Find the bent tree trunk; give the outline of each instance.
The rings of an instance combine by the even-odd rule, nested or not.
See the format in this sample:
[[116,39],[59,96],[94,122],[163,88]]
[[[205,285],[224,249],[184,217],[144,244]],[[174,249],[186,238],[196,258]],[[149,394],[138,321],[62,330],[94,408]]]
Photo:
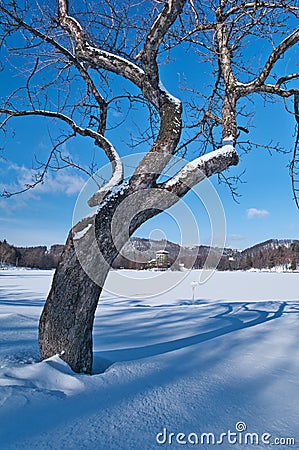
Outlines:
[[76,253],[73,240],[72,231],[69,234],[63,254],[54,276],[51,289],[49,294],[40,319],[39,330],[39,342],[41,358],[45,359],[58,353],[71,367],[76,372],[92,373],[92,331],[94,316],[98,301],[102,288],[88,277],[83,269]]
[[129,182],[124,182],[108,195],[101,204],[98,211],[92,216],[83,219],[70,231],[61,260],[56,270],[51,289],[41,316],[39,328],[39,346],[42,360],[58,354],[68,363],[75,372],[92,373],[92,332],[95,312],[101,292],[113,261],[134,232],[146,221],[178,202],[190,189],[206,177],[221,172],[230,166],[238,164],[238,157],[234,148],[230,145],[225,145],[221,148],[187,164],[171,179],[158,186],[145,179],[141,173],[135,182],[133,176]]
[[165,197],[154,189],[154,195],[150,195],[146,192],[130,198],[128,191],[105,202],[100,211],[93,217],[84,219],[80,222],[70,231],[62,257],[54,276],[51,289],[44,307],[39,324],[39,343],[41,359],[45,359],[57,354],[68,363],[75,372],[92,373],[92,332],[95,313],[100,295],[111,265],[123,246],[135,230],[144,222],[163,210],[178,199],[168,193]]
[[119,253],[114,244],[110,229],[113,209],[105,207],[98,216],[84,219],[80,222],[70,231],[61,260],[56,270],[50,291],[41,316],[39,326],[39,343],[41,359],[45,359],[57,354],[68,363],[75,372],[92,373],[92,332],[95,312],[102,289],[113,261]]

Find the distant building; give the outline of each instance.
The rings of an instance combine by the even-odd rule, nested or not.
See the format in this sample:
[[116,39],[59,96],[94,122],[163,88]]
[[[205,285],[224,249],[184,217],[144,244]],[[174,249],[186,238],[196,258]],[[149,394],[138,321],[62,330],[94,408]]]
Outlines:
[[161,269],[165,269],[168,268],[168,264],[169,254],[166,250],[160,250],[156,252],[156,267]]
[[155,268],[156,266],[156,259],[152,259],[147,263],[149,264],[147,264],[149,268]]
[[147,263],[147,267],[149,268],[162,270],[166,270],[169,266],[169,253],[165,250],[160,250],[156,252],[156,258],[152,259]]

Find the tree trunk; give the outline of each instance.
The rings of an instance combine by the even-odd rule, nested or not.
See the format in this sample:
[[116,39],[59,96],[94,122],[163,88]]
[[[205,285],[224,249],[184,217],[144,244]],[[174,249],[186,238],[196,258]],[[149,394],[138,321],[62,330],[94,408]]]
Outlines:
[[[61,259],[54,276],[51,289],[46,302],[40,319],[39,330],[39,342],[41,359],[45,359],[58,353],[70,366],[75,372],[92,373],[92,332],[95,312],[101,292],[110,268],[113,261],[118,254],[111,237],[110,228],[112,214],[109,210],[110,217],[107,217],[107,207],[97,220],[96,216],[80,221],[70,232]],[[97,239],[95,235],[95,222],[97,222]],[[101,215],[105,220],[100,221]]]
[[92,332],[94,316],[98,301],[102,288],[88,277],[83,269],[76,253],[71,231],[68,237],[63,255],[55,273],[51,289],[40,319],[39,330],[39,342],[41,358],[45,359],[58,353],[71,367],[76,372],[92,373]]
[[[130,198],[130,189],[126,189],[122,194],[105,201],[99,212],[95,216],[83,219],[70,231],[62,257],[54,276],[51,289],[46,302],[40,319],[39,330],[39,343],[41,359],[45,359],[58,354],[66,361],[75,372],[92,373],[92,332],[95,312],[102,289],[112,264],[121,249],[136,229],[143,223],[166,208],[170,203],[174,203],[174,197],[166,193],[162,195],[154,188],[151,196],[148,191],[137,194]],[[160,204],[159,210],[152,207],[155,202]]]
[[203,179],[203,175],[209,176],[214,173],[218,173],[233,164],[237,164],[238,158],[233,148],[229,153],[225,145],[225,152],[214,151],[210,158],[206,158],[197,162],[198,168],[190,163],[192,169],[187,165],[173,177],[174,184],[166,182],[164,188],[148,185],[149,181],[141,177],[144,184],[125,182],[119,186],[106,197],[100,206],[98,211],[94,216],[84,218],[72,229],[68,237],[62,258],[56,270],[51,289],[41,316],[39,328],[39,346],[42,360],[58,353],[68,363],[75,372],[92,373],[92,332],[95,313],[99,297],[112,264],[114,260],[134,232],[145,222],[176,203],[193,186]]
[[236,108],[237,98],[236,94],[231,92],[232,93],[226,93],[223,100],[222,107],[222,139],[225,140],[232,136],[234,144],[236,142],[237,134]]

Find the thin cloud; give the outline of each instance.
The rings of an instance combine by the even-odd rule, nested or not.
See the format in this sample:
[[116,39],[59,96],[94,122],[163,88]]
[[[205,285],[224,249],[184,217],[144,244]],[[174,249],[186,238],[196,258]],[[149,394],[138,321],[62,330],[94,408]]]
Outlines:
[[67,173],[65,168],[65,172],[61,171],[51,175],[45,178],[45,182],[42,184],[40,186],[39,192],[51,192],[55,193],[60,192],[64,193],[68,196],[78,194],[81,190],[86,180],[82,177],[69,172]]
[[[29,202],[36,201],[41,201],[44,195],[49,195],[53,194],[63,195],[67,197],[78,195],[82,188],[86,182],[86,178],[77,173],[69,168],[56,172],[50,172],[46,174],[44,182],[39,184],[34,188],[27,191],[19,195],[15,195],[9,198],[0,198],[0,214],[10,218],[15,211],[25,208]],[[28,184],[32,184],[34,171],[22,165],[18,165],[7,161],[0,169],[0,194],[5,191],[12,193],[20,191]]]
[[237,234],[233,234],[229,236],[229,239],[232,241],[243,241],[247,239],[247,237],[242,235]]
[[248,210],[247,208],[247,218],[250,219],[257,217],[257,218],[261,218],[265,217],[269,215],[269,211],[265,210],[266,209],[249,208]]
[[[75,173],[70,169],[65,169],[60,171],[47,173],[43,183],[37,184],[35,188],[27,192],[32,194],[55,193],[63,193],[69,196],[74,195],[79,193],[86,181],[83,177]],[[26,167],[11,163],[6,168],[10,173],[10,179],[15,181],[10,183],[1,183],[1,189],[6,188],[7,191],[12,192],[20,190],[26,186],[32,184],[34,179],[35,171]]]

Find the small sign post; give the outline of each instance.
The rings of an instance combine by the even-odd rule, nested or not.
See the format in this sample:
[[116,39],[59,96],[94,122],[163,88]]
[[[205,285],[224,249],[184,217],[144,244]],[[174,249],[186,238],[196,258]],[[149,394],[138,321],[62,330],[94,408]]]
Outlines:
[[192,300],[194,303],[195,295],[195,290],[198,284],[198,282],[194,281],[191,282],[192,296]]

